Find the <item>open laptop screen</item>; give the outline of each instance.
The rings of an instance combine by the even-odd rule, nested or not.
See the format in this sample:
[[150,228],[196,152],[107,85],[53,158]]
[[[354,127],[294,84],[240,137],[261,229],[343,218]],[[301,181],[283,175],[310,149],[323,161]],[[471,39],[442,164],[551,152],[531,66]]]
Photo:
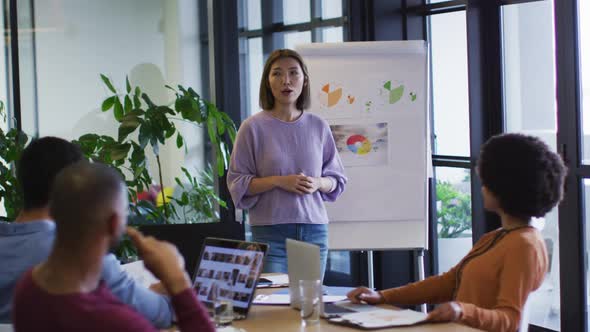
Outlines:
[[267,248],[267,244],[214,238],[207,238],[203,244],[199,261],[195,270],[194,287],[197,291],[199,300],[206,304],[212,304],[212,293],[215,288],[219,288],[219,297],[233,301],[234,312],[246,316],[255,291],[258,278],[262,270],[263,263]]

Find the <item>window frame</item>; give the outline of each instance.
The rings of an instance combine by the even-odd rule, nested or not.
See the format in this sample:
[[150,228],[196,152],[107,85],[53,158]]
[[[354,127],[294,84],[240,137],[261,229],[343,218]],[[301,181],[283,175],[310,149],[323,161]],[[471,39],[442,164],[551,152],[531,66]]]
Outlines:
[[[556,57],[557,110],[574,110],[557,112],[557,145],[570,171],[566,181],[566,194],[559,210],[561,331],[588,331],[587,302],[585,249],[585,222],[575,222],[584,220],[583,201],[583,180],[590,178],[590,165],[582,164],[581,129],[581,86],[579,74],[580,63],[577,8],[579,0],[554,1]],[[472,170],[472,216],[474,224],[474,241],[483,234],[498,225],[498,219],[483,210],[479,179],[474,175],[475,165],[481,144],[495,134],[504,132],[503,103],[504,98],[502,68],[501,6],[528,3],[543,0],[463,0],[461,1],[448,1],[430,5],[424,3],[411,7],[405,12],[414,15],[424,16],[459,10],[466,10],[467,15],[470,112],[471,152],[469,165]],[[466,160],[454,160],[453,156],[443,156],[433,155],[433,166],[441,165],[458,167],[467,166]],[[531,331],[549,331],[550,330],[531,324]]]

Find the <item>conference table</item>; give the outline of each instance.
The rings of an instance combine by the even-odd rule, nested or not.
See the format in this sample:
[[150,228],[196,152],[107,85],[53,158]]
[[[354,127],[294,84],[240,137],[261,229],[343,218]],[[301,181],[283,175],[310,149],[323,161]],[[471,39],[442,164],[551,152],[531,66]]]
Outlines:
[[[363,330],[328,323],[325,319],[321,319],[318,325],[306,327],[302,327],[299,311],[293,309],[286,305],[252,305],[247,319],[233,322],[234,327],[241,328],[248,332],[269,332],[273,331],[286,332],[296,331],[299,332],[334,332],[361,331]],[[468,332],[481,331],[456,323],[439,323],[437,324],[423,324],[412,326],[381,329],[375,331],[388,332]],[[271,289],[258,289],[255,294],[269,294],[275,291]]]

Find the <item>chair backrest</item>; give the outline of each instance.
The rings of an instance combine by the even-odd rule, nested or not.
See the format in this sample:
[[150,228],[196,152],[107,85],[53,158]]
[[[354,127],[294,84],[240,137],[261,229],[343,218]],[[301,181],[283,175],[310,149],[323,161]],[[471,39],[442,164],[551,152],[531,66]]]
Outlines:
[[0,324],[0,332],[13,332],[13,325],[9,324]]
[[530,298],[526,300],[521,312],[521,318],[518,332],[528,332],[529,323],[530,315]]

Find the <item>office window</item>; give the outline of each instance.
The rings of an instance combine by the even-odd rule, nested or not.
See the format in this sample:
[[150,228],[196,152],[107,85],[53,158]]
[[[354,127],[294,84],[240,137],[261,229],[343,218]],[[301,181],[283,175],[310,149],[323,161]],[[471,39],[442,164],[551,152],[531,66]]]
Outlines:
[[[543,1],[513,5],[502,6],[502,15],[503,33],[502,37],[504,66],[503,70],[505,105],[504,109],[506,132],[518,132],[538,136],[555,151],[557,134],[555,84],[555,57],[553,15],[553,1]],[[553,329],[559,329],[559,269],[558,212],[556,208],[544,218],[536,221],[536,225],[540,228],[548,248],[548,253],[551,258],[550,271],[540,289],[530,295],[530,322],[536,325]]]
[[309,31],[305,31],[303,32],[293,32],[285,33],[284,36],[284,48],[295,49],[298,45],[302,44],[306,44],[311,42],[311,32]]
[[248,30],[252,30],[261,29],[262,25],[261,10],[261,0],[246,0],[245,6],[246,14],[246,19],[247,21],[246,26]]
[[472,226],[471,207],[471,181],[469,169],[446,167],[436,167],[435,171],[436,181],[436,215],[438,238],[438,256],[439,273],[445,272],[455,265],[468,253],[472,246],[472,239],[471,230]]
[[262,76],[263,68],[263,59],[262,38],[260,37],[247,39],[247,45],[248,49],[247,54],[247,64],[246,71],[248,86],[248,94],[249,110],[251,110],[251,114],[257,113],[260,109],[259,104],[259,95],[260,77]]
[[579,7],[578,13],[579,17],[579,31],[580,51],[579,55],[581,72],[580,70],[582,93],[582,130],[583,134],[582,138],[583,156],[583,164],[590,164],[590,60],[587,58],[590,57],[590,4],[586,1],[578,1]]
[[[582,179],[583,189],[583,206],[584,212],[583,214],[584,218],[584,222],[586,226],[585,242],[586,248],[586,257],[588,257],[588,253],[590,250],[590,227],[587,226],[590,224],[590,179]],[[588,262],[587,262],[584,270],[585,274],[586,284],[587,289],[586,300],[587,306],[590,307],[589,302],[590,304],[590,270],[588,267]],[[587,320],[590,324],[590,310],[587,310]],[[554,298],[559,300],[559,294]]]
[[[4,111],[8,121],[0,121],[0,128],[5,131],[9,128],[9,115],[11,115],[10,109],[10,105],[8,101],[9,91],[9,87],[7,84],[8,80],[6,79],[8,74],[7,65],[9,64],[6,51],[0,54],[0,77],[5,78],[0,80],[0,101],[2,101],[4,105]],[[7,17],[6,10],[5,6],[0,6],[0,26],[7,26],[5,19]],[[9,49],[7,44],[8,38],[0,38],[0,49],[5,50]],[[4,119],[0,117],[0,120]]]
[[[431,67],[432,118],[434,139],[432,149],[435,170],[434,175],[436,183],[436,212],[438,256],[438,273],[446,272],[460,260],[472,247],[471,188],[471,181],[469,171],[469,162],[464,158],[470,154],[468,89],[467,70],[467,49],[465,11],[457,11],[442,14],[430,15],[428,19]],[[442,163],[440,159],[455,160],[454,166]]]
[[464,11],[447,13],[429,16],[431,52],[432,80],[432,107],[435,139],[433,149],[433,153],[437,155],[447,155],[468,156],[470,152],[469,135],[469,116],[468,93],[467,63],[466,20]]
[[343,15],[342,0],[321,0],[322,19],[328,19],[341,17]]
[[285,25],[297,24],[298,23],[309,22],[311,19],[311,13],[310,0],[283,0],[283,15],[284,19],[283,21]]
[[[581,69],[580,73],[582,92],[582,134],[583,160],[584,164],[588,164],[590,159],[590,64],[588,57],[590,56],[590,3],[587,1],[579,1],[578,13],[580,50],[579,56]],[[586,258],[590,253],[590,179],[584,179],[583,182],[584,193],[583,204],[585,218],[586,232],[585,236],[586,250]],[[585,270],[586,274],[587,290],[586,303],[590,305],[590,275],[588,262],[586,262]],[[590,324],[590,315],[587,320]]]
[[[116,138],[118,125],[111,111],[101,112],[101,102],[111,94],[101,80],[99,74],[107,75],[121,94],[125,91],[125,77],[128,76],[131,84],[140,87],[156,104],[169,104],[174,101],[174,94],[163,86],[180,84],[191,87],[206,98],[209,94],[208,82],[201,79],[207,72],[207,46],[201,40],[201,33],[208,33],[199,17],[206,17],[206,8],[198,8],[198,2],[145,0],[115,1],[72,0],[52,1],[36,0],[30,2],[34,9],[35,33],[35,48],[21,53],[21,59],[33,59],[36,66],[36,81],[30,85],[33,76],[21,75],[22,98],[32,94],[38,99],[38,107],[23,107],[23,129],[27,131],[37,127],[40,136],[52,135],[71,140],[88,133],[103,134]],[[207,163],[203,128],[180,121],[174,124],[184,135],[187,150],[178,149],[175,144],[168,144],[160,149],[163,185],[175,191],[176,186],[174,177],[185,178],[179,166],[184,166],[194,175],[205,169]],[[155,160],[149,146],[146,150],[152,179],[159,179]],[[36,116],[38,124],[31,123]]]
[[327,42],[343,42],[343,28],[341,27],[330,27],[326,28],[322,28],[322,39]]
[[[240,31],[240,65],[241,75],[246,83],[241,86],[247,91],[242,100],[242,104],[245,109],[243,113],[249,116],[260,111],[258,103],[259,86],[264,62],[266,58],[274,49],[283,48],[295,48],[300,44],[315,42],[344,42],[344,21],[342,0],[285,0],[272,2],[273,9],[261,8],[261,0],[240,0],[238,4],[239,10],[238,15]],[[263,31],[262,26],[271,28]]]

